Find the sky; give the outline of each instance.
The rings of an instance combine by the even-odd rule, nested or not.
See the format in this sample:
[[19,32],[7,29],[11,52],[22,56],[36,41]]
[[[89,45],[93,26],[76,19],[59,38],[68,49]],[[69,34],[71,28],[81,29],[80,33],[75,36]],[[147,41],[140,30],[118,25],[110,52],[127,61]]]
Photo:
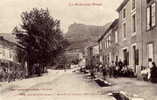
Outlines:
[[[117,7],[120,5],[123,0],[0,0],[0,33],[10,33],[13,29],[14,27],[19,25],[21,23],[21,19],[20,17],[21,13],[25,11],[29,11],[33,8],[44,8],[44,9],[48,8],[52,17],[61,21],[61,28],[64,33],[66,33],[68,29],[69,25],[73,24],[74,23],[79,23],[89,25],[96,25],[100,26],[104,25],[109,22],[113,21],[114,19],[118,17],[118,15],[116,11]],[[76,5],[76,3],[78,4],[80,5]]]

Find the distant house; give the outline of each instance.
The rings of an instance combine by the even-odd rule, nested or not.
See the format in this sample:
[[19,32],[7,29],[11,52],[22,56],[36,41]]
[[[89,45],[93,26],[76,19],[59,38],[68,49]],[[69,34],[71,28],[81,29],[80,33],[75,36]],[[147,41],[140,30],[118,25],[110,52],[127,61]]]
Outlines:
[[71,50],[68,49],[66,50],[65,51],[65,55],[67,59],[67,60],[70,64],[72,61],[81,60],[83,59],[83,52],[79,49],[69,49]]
[[93,66],[95,66],[100,63],[99,58],[99,45],[96,43],[90,43],[85,49],[85,54],[86,62],[86,66],[90,67],[91,68]]
[[10,61],[15,63],[19,63],[17,56],[17,48],[20,46],[17,45],[17,41],[15,41],[15,37],[14,36],[10,34],[6,34],[0,33],[0,58],[1,60],[5,60]]
[[20,48],[21,49],[18,45],[16,37],[14,35],[7,33],[0,33],[0,66],[4,68],[6,71],[13,70],[13,71],[18,70],[24,70],[22,67],[20,62],[19,61],[17,52],[19,52],[16,50]]
[[118,40],[119,42],[118,35],[119,35],[118,32],[118,24],[119,20],[117,19],[113,21],[110,26],[99,39],[98,41],[99,45],[100,55],[100,61],[101,63],[109,65],[112,61],[118,61],[119,53],[119,47]]
[[17,57],[16,48],[16,44],[14,44],[14,43],[9,41],[5,39],[3,38],[5,37],[0,36],[0,58],[2,62],[5,61],[9,61],[13,62],[18,63],[18,61],[16,57]]
[[92,62],[91,64],[92,60],[92,56],[93,56],[92,52],[93,48],[91,46],[87,46],[86,48],[85,46],[85,54],[86,66],[88,67],[92,66]]

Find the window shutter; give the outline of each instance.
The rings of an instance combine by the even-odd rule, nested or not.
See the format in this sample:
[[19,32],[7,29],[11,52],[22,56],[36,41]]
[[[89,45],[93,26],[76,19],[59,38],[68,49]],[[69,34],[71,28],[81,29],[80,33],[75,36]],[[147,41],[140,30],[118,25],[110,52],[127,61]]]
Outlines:
[[147,10],[147,27],[146,25],[148,31],[150,28],[150,7],[148,7]]
[[156,11],[155,10],[156,6],[154,2],[151,6],[151,26],[155,26],[155,13]]

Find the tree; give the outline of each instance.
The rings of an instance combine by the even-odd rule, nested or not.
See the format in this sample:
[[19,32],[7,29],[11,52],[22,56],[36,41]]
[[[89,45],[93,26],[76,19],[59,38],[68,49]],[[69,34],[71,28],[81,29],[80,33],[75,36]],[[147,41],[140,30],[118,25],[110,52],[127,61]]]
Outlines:
[[67,40],[65,40],[60,29],[60,21],[50,16],[48,9],[44,10],[45,9],[38,9],[34,8],[29,12],[23,12],[21,15],[22,23],[19,27],[15,27],[13,31],[13,32],[19,40],[19,45],[23,48],[25,52],[23,55],[24,55],[26,59],[25,59],[28,63],[28,69],[30,73],[31,75],[32,73],[33,65],[37,63],[38,65],[39,63],[41,67],[45,66],[44,67],[51,63],[56,56],[63,51],[63,50],[68,44]]

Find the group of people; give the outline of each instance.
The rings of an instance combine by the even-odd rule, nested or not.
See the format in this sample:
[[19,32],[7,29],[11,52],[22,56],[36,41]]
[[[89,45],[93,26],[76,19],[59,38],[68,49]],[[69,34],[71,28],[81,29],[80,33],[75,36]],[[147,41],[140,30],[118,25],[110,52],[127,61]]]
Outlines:
[[154,82],[152,83],[157,83],[157,67],[155,63],[156,62],[150,62],[149,67],[145,67],[147,68],[143,67],[141,73],[143,77],[144,80]]
[[[104,80],[107,77],[111,77],[109,78],[114,77],[114,78],[121,77],[133,77],[135,76],[134,73],[133,69],[128,67],[128,66],[125,62],[124,60],[123,62],[120,60],[116,62],[112,61],[111,64],[102,65],[102,64],[97,65],[94,67],[93,65],[90,72],[92,77],[95,78],[95,76],[97,72],[101,72],[103,74]],[[157,83],[157,67],[155,63],[156,62],[151,62],[149,66],[150,67],[148,67],[143,71],[144,70],[140,71],[143,73],[140,73],[144,76],[145,80],[148,80],[154,83]]]
[[98,64],[94,66],[90,67],[89,66],[91,76],[92,76],[94,79],[97,72],[101,72],[103,74],[104,80],[107,76],[110,77],[116,77],[114,78],[121,77],[133,77],[134,75],[133,70],[132,69],[128,67],[126,63],[121,61],[122,60],[120,60],[116,62],[112,61],[111,64],[104,64],[104,65],[102,64]]
[[102,67],[102,71],[104,78],[107,76],[112,77],[116,77],[114,78],[121,77],[132,77],[133,75],[133,70],[129,68],[128,68],[126,64],[120,60],[116,62],[112,61],[113,62],[109,65],[106,64],[106,65]]
[[0,67],[0,81],[5,81],[9,82],[14,81],[17,79],[23,79],[24,78],[24,74],[23,71],[13,69],[5,67]]

